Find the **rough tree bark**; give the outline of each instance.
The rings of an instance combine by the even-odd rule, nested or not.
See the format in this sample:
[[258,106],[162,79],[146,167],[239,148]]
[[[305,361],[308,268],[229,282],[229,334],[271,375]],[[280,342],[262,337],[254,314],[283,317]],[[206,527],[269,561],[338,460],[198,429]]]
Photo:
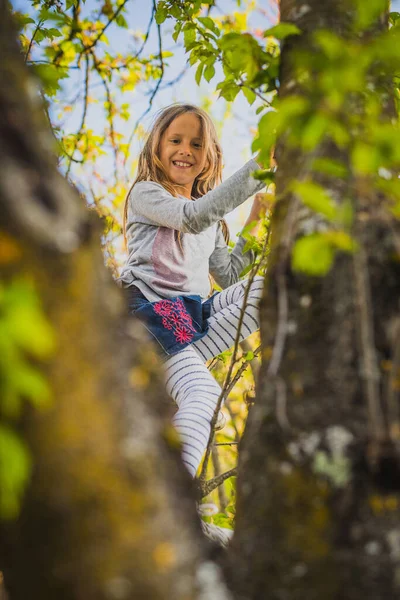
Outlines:
[[[227,567],[236,596],[239,600],[273,600],[394,599],[400,597],[399,457],[395,423],[386,417],[388,394],[392,395],[398,414],[398,393],[393,388],[393,376],[382,371],[382,361],[393,361],[393,370],[399,363],[399,338],[398,333],[400,277],[399,261],[395,259],[395,224],[381,218],[378,197],[367,197],[339,179],[328,184],[335,198],[352,197],[356,213],[354,233],[362,248],[357,254],[338,256],[329,275],[323,278],[301,276],[291,270],[287,249],[301,227],[295,198],[284,192],[292,178],[303,176],[305,156],[281,147],[278,151],[277,195],[284,195],[274,215],[272,254],[261,311],[263,348],[273,348],[273,359],[262,366],[255,404],[248,419],[239,462],[237,519],[232,553]],[[292,57],[309,43],[309,34],[321,27],[346,36],[352,5],[351,1],[323,0],[281,0],[281,20],[297,24],[305,34],[284,45],[280,82],[280,96],[297,92]],[[319,455],[343,470],[344,481],[337,485],[328,474],[320,474],[315,467]],[[317,156],[334,157],[333,149],[324,147]],[[382,119],[391,114],[390,102],[382,107]],[[377,29],[387,26],[387,17],[377,22]]]
[[31,451],[35,467],[17,521],[0,524],[0,569],[3,573],[10,600],[76,600],[145,599],[228,599],[217,568],[207,557],[196,512],[190,480],[180,461],[177,440],[165,417],[166,403],[158,363],[137,322],[127,318],[124,298],[104,266],[100,248],[101,223],[96,214],[87,210],[83,202],[57,171],[52,154],[51,140],[37,88],[29,78],[18,49],[6,1],[0,0],[0,243],[1,251],[0,278],[5,286],[18,275],[32,280],[57,339],[57,351],[47,365],[37,365],[46,375],[54,395],[52,408],[40,411],[27,407],[18,426]]

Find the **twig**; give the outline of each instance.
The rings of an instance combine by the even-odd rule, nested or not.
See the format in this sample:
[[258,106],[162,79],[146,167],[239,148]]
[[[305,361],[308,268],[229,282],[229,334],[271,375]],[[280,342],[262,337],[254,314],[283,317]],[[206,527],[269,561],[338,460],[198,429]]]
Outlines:
[[144,39],[142,45],[139,49],[135,55],[133,55],[132,60],[134,60],[139,57],[149,37],[150,33],[151,26],[155,16],[154,4],[153,3],[153,8],[150,19]]
[[[220,462],[219,457],[218,449],[214,443],[212,451],[212,458],[214,469],[215,476],[219,476],[222,475]],[[224,486],[218,486],[218,495],[221,511],[224,511],[228,503],[228,502]]]
[[[231,362],[229,366],[227,375],[215,408],[213,417],[211,423],[211,430],[199,479],[202,486],[204,484],[206,476],[208,462],[210,455],[213,440],[214,436],[215,426],[220,408],[226,393],[227,388],[230,386],[233,367],[236,361],[236,355],[239,345],[242,325],[249,292],[255,276],[259,267],[259,263],[255,263],[250,273],[244,293],[243,303],[239,317],[238,325]],[[270,227],[269,229],[262,250],[260,260],[260,265],[265,258],[268,249],[270,236]]]
[[73,7],[73,17],[70,31],[68,37],[64,40],[60,42],[60,47],[58,51],[55,55],[53,59],[53,64],[57,65],[60,58],[64,53],[64,51],[61,46],[63,43],[68,42],[73,40],[75,33],[79,31],[79,21],[78,19],[81,8],[80,3],[81,5],[81,0],[77,0]]
[[210,494],[213,490],[219,486],[227,479],[237,474],[237,467],[236,467],[206,482],[201,482],[200,479],[197,481],[198,487],[200,494],[200,499]]
[[28,58],[36,35],[41,25],[42,25],[44,21],[42,18],[38,23],[34,31],[27,50],[24,58],[24,62],[27,63]]
[[[136,122],[133,130],[128,140],[128,149],[132,142],[134,136],[141,121],[152,108],[153,101],[161,84],[164,74],[164,64],[162,56],[162,45],[161,28],[159,24],[157,24],[157,28],[159,45],[159,54],[161,74],[158,82],[154,90],[152,91],[148,107]],[[155,15],[156,9],[156,0],[153,0],[153,12]],[[124,168],[126,165],[128,153],[127,151],[124,162]]]
[[[88,104],[89,78],[90,72],[89,63],[89,59],[87,55],[85,55],[85,89],[83,113],[82,115],[81,122],[75,141],[71,156],[68,155],[70,159],[66,173],[67,179],[70,172],[72,161],[76,162],[74,159],[74,154],[76,150],[79,139],[83,131],[87,114]],[[87,142],[86,144],[86,151],[87,149]]]
[[219,446],[234,445],[238,445],[239,442],[235,441],[231,442],[216,442],[215,441],[214,446]]
[[237,443],[238,443],[240,439],[240,435],[236,422],[235,415],[229,402],[228,399],[225,399],[225,407],[226,409],[229,413],[231,420],[232,425],[235,431],[235,439]]
[[124,1],[118,8],[98,35],[93,42],[89,45],[85,47],[85,52],[92,50],[111,23],[112,23],[123,9],[127,3],[128,1],[129,0],[124,0]]

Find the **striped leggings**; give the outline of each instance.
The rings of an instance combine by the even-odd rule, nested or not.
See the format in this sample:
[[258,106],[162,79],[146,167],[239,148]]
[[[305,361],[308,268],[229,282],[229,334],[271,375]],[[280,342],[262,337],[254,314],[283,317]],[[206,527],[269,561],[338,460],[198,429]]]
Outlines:
[[[210,425],[221,390],[219,385],[206,366],[204,362],[233,346],[236,338],[239,319],[248,282],[244,280],[233,285],[214,296],[212,304],[208,331],[205,336],[169,358],[164,363],[167,391],[179,408],[173,418],[173,423],[183,443],[182,452],[183,461],[192,476],[195,476],[203,454],[207,445],[211,429]],[[259,328],[258,307],[263,288],[263,277],[256,276],[252,282],[247,299],[240,335],[240,342]]]

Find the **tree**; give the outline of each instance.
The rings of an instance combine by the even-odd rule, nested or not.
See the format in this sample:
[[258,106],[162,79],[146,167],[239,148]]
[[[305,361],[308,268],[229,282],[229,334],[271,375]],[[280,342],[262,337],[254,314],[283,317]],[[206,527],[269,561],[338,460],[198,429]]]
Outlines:
[[[397,598],[399,482],[398,428],[398,243],[399,161],[395,74],[400,15],[392,13],[390,30],[385,0],[299,3],[281,0],[282,24],[266,32],[266,49],[246,32],[220,35],[209,18],[197,16],[202,2],[159,2],[156,19],[176,18],[177,35],[183,32],[191,63],[212,79],[212,62],[221,59],[226,79],[217,86],[229,100],[242,91],[249,100],[274,91],[279,74],[279,89],[271,110],[263,111],[254,147],[266,159],[277,142],[277,202],[273,217],[271,254],[262,309],[262,361],[256,401],[251,410],[240,454],[236,529],[232,547],[224,556],[223,565],[233,598]],[[0,20],[0,41],[4,44],[1,95],[1,185],[2,277],[9,307],[24,297],[25,324],[33,314],[46,343],[37,345],[17,325],[14,311],[5,311],[14,346],[33,355],[36,370],[17,360],[19,376],[8,381],[7,396],[14,408],[2,413],[3,432],[19,451],[26,474],[30,463],[22,443],[29,443],[35,468],[27,486],[18,521],[3,526],[0,558],[12,600],[29,597],[229,598],[215,562],[208,560],[195,524],[194,505],[178,462],[175,438],[165,426],[157,385],[157,365],[149,372],[150,354],[143,359],[141,333],[134,321],[127,326],[137,345],[132,349],[115,286],[102,270],[94,221],[53,168],[47,147],[37,147],[41,109],[28,104],[23,75],[6,16]],[[57,354],[26,277],[28,272],[62,348]],[[12,511],[16,493],[29,477],[14,480],[6,505]],[[37,406],[20,405],[28,387],[35,390],[29,399]],[[39,532],[49,531],[47,545],[37,546]],[[90,473],[81,458],[87,453],[94,457]],[[45,409],[49,388],[55,394],[50,408]],[[178,536],[177,522],[186,537]]]
[[397,12],[391,16],[392,28],[388,31],[386,2],[309,2],[304,4],[281,0],[281,17],[294,34],[299,27],[303,35],[289,38],[282,52],[278,113],[268,113],[260,123],[260,132],[275,126],[279,134],[277,190],[278,201],[273,222],[273,244],[262,316],[263,352],[271,357],[262,366],[256,401],[248,422],[240,456],[237,518],[232,571],[238,598],[394,598],[398,596],[396,573],[398,557],[399,473],[398,319],[399,303],[398,221],[399,185],[398,119],[393,78],[399,32]]
[[22,62],[6,2],[0,2],[1,67],[0,178],[1,310],[0,333],[1,352],[0,367],[1,412],[0,433],[1,528],[0,561],[10,599],[23,598],[189,598],[196,589],[205,593],[209,579],[218,581],[218,568],[208,565],[188,476],[180,464],[178,440],[162,415],[166,412],[156,359],[137,324],[128,323],[124,298],[104,266],[99,243],[101,228],[99,221],[56,170],[50,136],[41,105]]

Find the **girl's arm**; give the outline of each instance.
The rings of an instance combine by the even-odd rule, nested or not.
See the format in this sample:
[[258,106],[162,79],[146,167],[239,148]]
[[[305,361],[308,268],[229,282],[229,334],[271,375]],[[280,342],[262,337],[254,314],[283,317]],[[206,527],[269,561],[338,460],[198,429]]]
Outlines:
[[210,273],[220,287],[224,289],[237,282],[240,278],[240,274],[246,267],[254,262],[255,258],[254,251],[250,250],[243,254],[243,249],[247,240],[240,236],[231,252],[226,243],[220,226],[218,225],[215,249],[211,255],[209,261],[209,269]]
[[195,201],[187,200],[183,198],[175,198],[159,184],[154,182],[139,182],[133,187],[130,197],[128,220],[128,228],[131,222],[144,222],[149,224],[167,227],[188,233],[199,233],[205,230],[265,186],[264,182],[256,180],[251,176],[252,172],[259,169],[258,163],[251,159],[240,169],[216,188]]
[[[218,227],[215,249],[210,258],[209,265],[210,273],[223,290],[239,280],[240,274],[247,266],[253,263],[255,259],[255,251],[249,250],[243,255],[243,249],[247,241],[244,237],[239,236],[238,241],[230,253],[223,236],[221,228]],[[247,232],[254,236],[257,235],[259,226],[267,210],[271,205],[271,199],[270,195],[262,193],[256,193],[250,213],[245,223],[244,228],[254,222],[253,228]]]

